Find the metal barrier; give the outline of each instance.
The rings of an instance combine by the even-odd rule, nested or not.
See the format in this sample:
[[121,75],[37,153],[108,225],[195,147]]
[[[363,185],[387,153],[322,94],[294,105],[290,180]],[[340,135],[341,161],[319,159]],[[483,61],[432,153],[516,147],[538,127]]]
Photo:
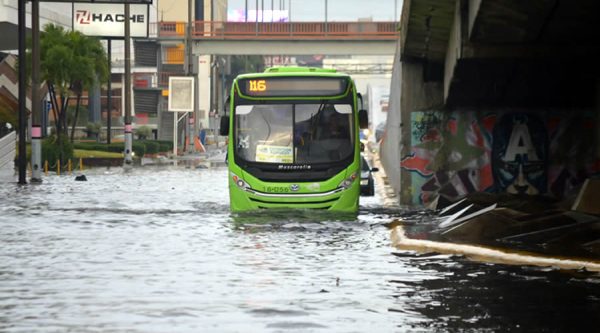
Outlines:
[[13,172],[14,168],[14,161],[16,154],[16,131],[12,131],[0,139],[0,171],[8,171]]
[[[299,39],[363,39],[396,40],[399,35],[396,22],[373,22],[369,21],[359,22],[235,22],[213,21],[193,21],[192,37],[196,39],[282,39],[290,40]],[[156,29],[159,37],[185,37],[187,22],[158,22]]]

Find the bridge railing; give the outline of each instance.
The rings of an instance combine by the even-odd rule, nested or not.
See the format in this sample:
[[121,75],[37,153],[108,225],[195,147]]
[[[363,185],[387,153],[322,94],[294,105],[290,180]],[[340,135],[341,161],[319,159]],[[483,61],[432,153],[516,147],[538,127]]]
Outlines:
[[[397,22],[372,22],[368,21],[352,22],[234,22],[212,21],[194,21],[192,25],[192,36],[196,39],[394,39],[398,38]],[[155,29],[159,37],[182,37],[186,36],[187,22],[158,22]]]

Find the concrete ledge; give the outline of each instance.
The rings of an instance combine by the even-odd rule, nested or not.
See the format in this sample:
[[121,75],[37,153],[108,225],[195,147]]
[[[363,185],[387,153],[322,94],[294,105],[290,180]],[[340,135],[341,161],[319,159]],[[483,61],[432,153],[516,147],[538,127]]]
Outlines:
[[600,215],[600,179],[590,179],[588,178],[583,185],[575,202],[573,205],[572,210],[584,213],[596,215]]

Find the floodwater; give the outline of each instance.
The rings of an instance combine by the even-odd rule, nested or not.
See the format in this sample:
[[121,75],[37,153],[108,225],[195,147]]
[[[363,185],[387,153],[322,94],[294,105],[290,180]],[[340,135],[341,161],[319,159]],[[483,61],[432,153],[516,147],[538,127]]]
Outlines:
[[363,198],[358,218],[303,212],[293,214],[280,212],[233,216],[229,212],[226,182],[227,172],[225,168],[203,169],[172,167],[139,167],[128,173],[118,169],[96,169],[86,172],[88,182],[75,182],[73,176],[47,176],[43,184],[20,187],[12,183],[3,183],[0,190],[0,332],[441,332],[474,331],[515,332],[592,331],[600,328],[600,277],[594,273],[472,262],[460,256],[402,251],[392,247],[387,222],[400,216],[416,225],[431,223],[435,219],[425,212],[410,212],[382,205],[379,197]]

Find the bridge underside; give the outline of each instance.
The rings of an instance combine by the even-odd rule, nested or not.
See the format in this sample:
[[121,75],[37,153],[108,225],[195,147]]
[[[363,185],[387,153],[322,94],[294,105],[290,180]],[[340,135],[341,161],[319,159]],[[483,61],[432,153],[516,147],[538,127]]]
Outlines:
[[237,39],[204,39],[204,40],[194,40],[193,52],[197,55],[203,55],[207,54],[218,55],[311,55],[317,54],[322,55],[393,55],[395,52],[396,40],[312,40],[308,39],[304,40],[259,40]]
[[600,173],[600,23],[597,19],[600,2],[595,0],[581,0],[576,3],[556,0],[405,0],[401,20],[401,34],[394,71],[387,131],[382,150],[382,158],[391,181],[405,204],[423,204],[455,200],[469,193],[479,191],[524,194],[543,194],[563,199],[574,195],[584,180]]

